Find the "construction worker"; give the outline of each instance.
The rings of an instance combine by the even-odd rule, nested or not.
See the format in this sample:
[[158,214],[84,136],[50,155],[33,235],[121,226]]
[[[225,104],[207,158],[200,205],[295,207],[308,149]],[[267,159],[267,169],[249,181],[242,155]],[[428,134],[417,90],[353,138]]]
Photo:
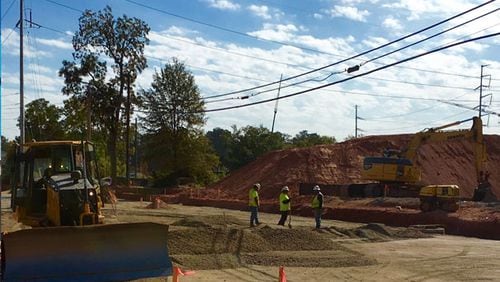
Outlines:
[[250,227],[253,227],[260,224],[258,217],[259,200],[259,196],[258,191],[260,190],[261,186],[259,183],[255,183],[249,192],[249,206],[251,214],[250,215]]
[[284,226],[284,225],[291,210],[291,202],[290,204],[291,199],[288,194],[289,190],[288,186],[284,186],[281,190],[281,192],[279,196],[279,200],[281,217],[278,223],[278,225],[280,225]]
[[314,212],[315,221],[316,223],[316,227],[314,228],[319,229],[321,226],[321,219],[323,204],[323,195],[320,190],[320,187],[316,184],[313,188],[313,192],[315,193],[314,197],[312,199],[312,205],[311,205]]

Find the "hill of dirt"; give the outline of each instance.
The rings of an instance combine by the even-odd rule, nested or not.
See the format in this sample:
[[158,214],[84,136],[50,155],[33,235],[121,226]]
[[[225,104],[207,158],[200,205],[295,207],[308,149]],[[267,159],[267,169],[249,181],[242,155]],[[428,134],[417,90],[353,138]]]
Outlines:
[[[228,177],[208,187],[219,191],[220,195],[243,200],[247,199],[247,192],[253,183],[259,182],[263,187],[260,194],[262,199],[275,199],[283,185],[288,185],[293,194],[297,195],[300,183],[314,183],[326,185],[339,185],[357,183],[362,183],[360,176],[364,156],[380,156],[384,149],[400,149],[407,145],[413,135],[390,135],[386,136],[370,136],[330,145],[323,145],[306,148],[297,148],[270,152],[232,173]],[[456,184],[461,186],[461,197],[472,197],[473,191],[476,186],[476,176],[474,164],[474,157],[471,142],[464,140],[440,142],[422,145],[418,151],[416,163],[422,170],[422,181],[426,184]],[[493,193],[500,199],[500,135],[487,135],[485,139],[489,160],[486,170],[490,172],[490,182],[493,187]]]

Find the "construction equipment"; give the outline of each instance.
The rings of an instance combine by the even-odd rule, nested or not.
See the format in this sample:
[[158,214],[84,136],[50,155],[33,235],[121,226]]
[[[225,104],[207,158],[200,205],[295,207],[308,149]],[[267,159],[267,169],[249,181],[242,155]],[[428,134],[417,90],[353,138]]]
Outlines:
[[93,144],[87,141],[44,141],[24,144],[17,149],[12,189],[11,206],[18,221],[34,228],[2,234],[2,280],[127,280],[171,274],[172,264],[168,256],[167,241],[168,226],[150,223],[102,225],[104,218],[102,214],[101,186],[106,184],[104,180],[99,178],[97,162]]
[[428,185],[420,189],[420,209],[425,212],[432,211],[436,209],[440,209],[446,211],[453,212],[457,211],[459,207],[458,203],[460,199],[459,191],[459,187],[456,185]]
[[11,206],[19,221],[29,226],[63,226],[88,225],[102,223],[103,219],[100,209],[103,205],[100,195],[100,183],[94,149],[90,142],[82,141],[44,141],[27,143],[19,147],[16,154],[14,179],[11,202]]
[[[405,150],[384,150],[384,157],[365,157],[363,164],[363,168],[361,174],[361,178],[365,180],[378,181],[377,187],[379,191],[388,190],[389,196],[418,196],[420,192],[420,188],[424,186],[421,182],[421,169],[415,165],[417,152],[421,145],[431,142],[443,142],[460,139],[470,140],[473,147],[475,172],[477,177],[477,187],[475,187],[473,199],[477,201],[481,201],[487,196],[491,199],[491,186],[488,181],[489,174],[485,169],[487,158],[485,145],[483,140],[482,121],[478,116],[468,119],[429,129],[416,133]],[[469,130],[453,130],[443,131],[443,129],[458,125],[470,121],[474,122],[472,126]],[[373,189],[373,185],[364,185]]]

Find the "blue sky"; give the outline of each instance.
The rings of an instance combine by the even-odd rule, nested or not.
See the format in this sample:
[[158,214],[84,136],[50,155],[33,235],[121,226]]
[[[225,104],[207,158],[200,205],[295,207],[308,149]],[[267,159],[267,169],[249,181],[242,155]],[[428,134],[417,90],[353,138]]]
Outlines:
[[[25,0],[26,14],[31,10],[33,21],[43,27],[25,29],[25,87],[26,103],[39,98],[44,98],[59,106],[66,97],[61,94],[62,80],[57,74],[63,59],[71,59],[72,47],[72,33],[78,29],[78,19],[84,9],[98,10],[110,5],[115,16],[127,15],[145,20],[151,28],[149,46],[145,49],[149,67],[141,74],[136,83],[138,88],[149,88],[153,73],[173,57],[179,58],[194,75],[202,96],[207,97],[278,81],[281,75],[286,78],[316,68],[328,65],[395,39],[469,9],[483,2],[462,0],[423,0],[419,1],[347,0],[288,1],[282,0],[197,0],[175,1],[145,0],[91,0],[87,1],[51,0]],[[344,83],[334,85],[279,101],[275,130],[294,135],[303,130],[333,136],[340,140],[354,133],[354,107],[358,104],[359,127],[364,135],[410,133],[477,115],[477,111],[467,110],[478,105],[480,66],[486,63],[485,74],[491,74],[490,89],[484,89],[484,94],[492,94],[492,103],[487,96],[487,110],[500,113],[500,37],[493,37],[446,50]],[[284,82],[282,86],[313,78],[320,81],[311,81],[282,89],[280,95],[286,95],[356,75],[455,41],[500,32],[500,11],[408,49],[363,65],[359,71],[351,74],[336,73],[500,7],[499,3],[495,2],[464,16],[421,34],[367,55],[297,79]],[[11,139],[18,134],[16,120],[19,113],[19,46],[19,31],[15,28],[19,13],[19,0],[1,0],[2,76],[2,134]],[[249,125],[271,127],[275,103],[271,102],[238,109],[207,113],[206,131],[218,127],[229,129],[233,124],[239,127]],[[276,85],[249,92],[226,96],[227,100],[206,99],[206,108],[211,109],[244,104],[276,97],[277,91],[260,92],[273,89]],[[484,131],[488,134],[500,134],[500,119],[494,115],[482,118],[489,122]],[[238,99],[249,94],[250,99]],[[466,129],[470,124],[461,125]]]

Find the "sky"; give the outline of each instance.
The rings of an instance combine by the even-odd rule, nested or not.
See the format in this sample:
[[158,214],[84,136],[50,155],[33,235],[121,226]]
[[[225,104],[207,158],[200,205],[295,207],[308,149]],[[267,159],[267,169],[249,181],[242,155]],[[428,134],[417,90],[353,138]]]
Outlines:
[[[469,0],[403,0],[395,1],[373,0],[187,0],[183,1],[153,0],[25,0],[25,15],[40,27],[25,27],[24,52],[25,103],[43,98],[60,107],[67,97],[60,92],[64,81],[57,75],[63,60],[72,60],[72,36],[78,29],[78,21],[84,9],[97,11],[109,5],[116,17],[125,15],[142,19],[150,26],[149,44],[144,51],[149,64],[136,80],[136,89],[149,89],[154,74],[174,57],[178,58],[194,76],[207,110],[205,132],[217,127],[231,130],[231,126],[243,127],[249,125],[271,128],[274,112],[277,108],[274,130],[293,136],[303,130],[343,140],[355,134],[356,106],[358,119],[358,134],[369,135],[412,133],[428,128],[467,119],[479,113],[475,108],[479,105],[481,65],[486,65],[483,70],[483,108],[491,113],[500,113],[500,39],[496,36],[456,46],[381,70],[377,69],[440,47],[472,38],[500,32],[500,3],[494,2],[429,30],[351,60],[346,59],[405,36],[486,2]],[[15,27],[19,19],[19,0],[1,0],[1,131],[9,140],[19,135],[17,120],[19,112],[19,29]],[[498,114],[483,115],[485,134],[500,134],[500,119]],[[398,49],[492,11],[488,15],[403,50]],[[275,98],[279,96],[287,98],[248,106],[243,105]],[[292,79],[286,79],[329,65],[321,70]],[[358,71],[347,73],[346,69],[361,64]],[[232,106],[243,106],[235,109],[212,111]],[[452,129],[472,126],[466,122]],[[254,87],[251,91],[237,92]],[[280,77],[284,79],[279,87]]]

